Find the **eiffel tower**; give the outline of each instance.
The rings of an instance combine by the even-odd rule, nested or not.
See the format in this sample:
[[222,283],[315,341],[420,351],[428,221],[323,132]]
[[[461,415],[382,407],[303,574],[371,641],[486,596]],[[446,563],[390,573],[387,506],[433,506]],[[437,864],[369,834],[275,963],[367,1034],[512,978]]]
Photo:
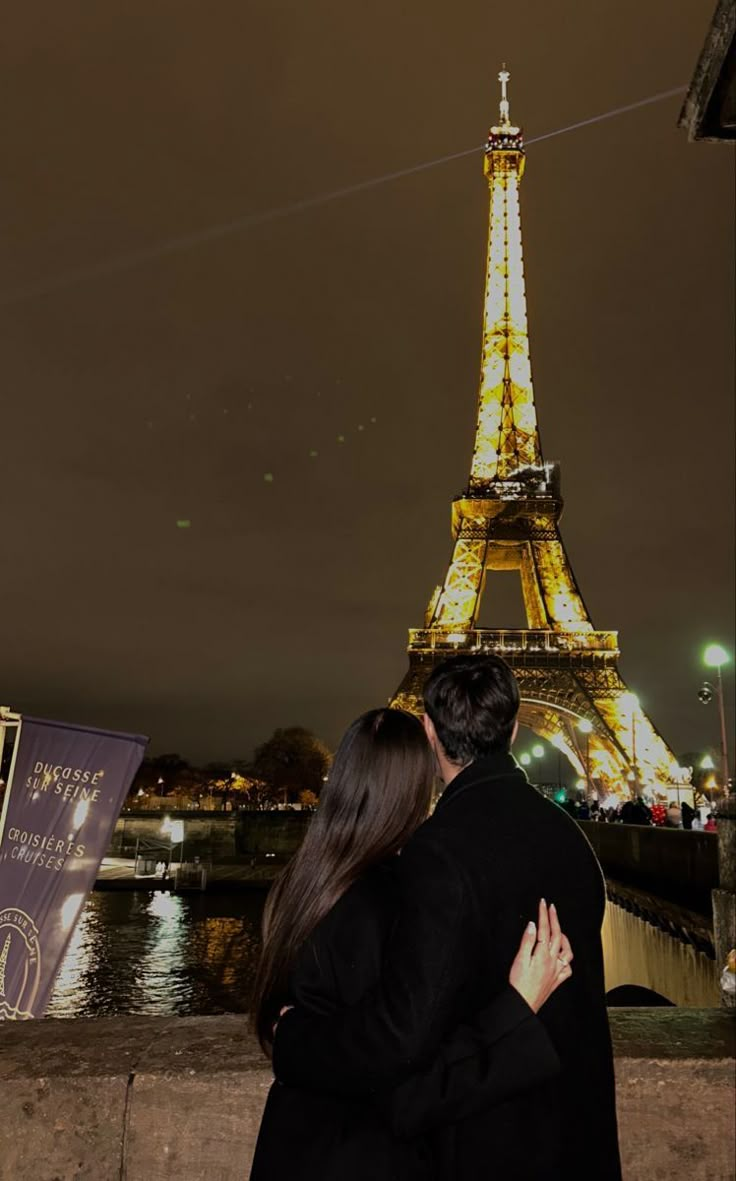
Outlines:
[[[484,171],[491,192],[480,385],[476,434],[468,487],[452,504],[453,552],[444,582],[431,596],[423,628],[409,630],[409,669],[392,703],[413,712],[422,712],[422,686],[435,664],[455,652],[497,652],[513,667],[521,688],[521,722],[564,752],[588,787],[621,794],[669,787],[688,778],[618,673],[618,633],[594,629],[567,556],[558,526],[563,507],[558,464],[543,461],[532,386],[523,267],[519,193],[525,162],[521,128],[511,125],[507,87],[510,73],[504,67],[498,75],[501,87],[499,124],[491,128],[484,155]],[[490,573],[510,570],[519,572],[527,621],[525,630],[488,630],[477,628],[480,603]]]

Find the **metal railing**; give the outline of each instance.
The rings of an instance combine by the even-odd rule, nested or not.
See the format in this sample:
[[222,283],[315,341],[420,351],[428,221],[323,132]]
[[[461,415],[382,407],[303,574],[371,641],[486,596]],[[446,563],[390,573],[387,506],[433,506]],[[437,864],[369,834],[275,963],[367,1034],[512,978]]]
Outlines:
[[603,651],[611,653],[618,652],[617,632],[607,631],[557,631],[549,629],[505,630],[471,629],[467,631],[434,628],[409,630],[409,650],[476,651],[491,651],[503,654],[524,653],[535,654],[584,651],[588,652]]

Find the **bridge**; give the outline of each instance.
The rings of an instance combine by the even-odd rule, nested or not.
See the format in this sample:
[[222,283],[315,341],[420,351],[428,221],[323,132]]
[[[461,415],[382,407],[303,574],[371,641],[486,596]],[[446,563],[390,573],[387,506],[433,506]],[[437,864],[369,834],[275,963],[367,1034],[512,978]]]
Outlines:
[[[734,830],[736,819],[733,802],[720,813],[718,834],[579,821],[599,858],[606,877],[610,904],[604,930],[608,989],[630,984],[648,988],[675,1005],[719,1005],[718,979],[729,948],[736,946]],[[169,814],[184,824],[184,860],[196,858],[208,865],[208,882],[213,887],[234,888],[240,885],[267,884],[298,847],[310,815],[297,812],[250,812],[202,813],[181,811]],[[162,816],[144,812],[124,814],[117,823],[109,857],[101,872],[100,888],[122,888],[135,886],[131,864],[139,841],[153,839],[160,831]]]

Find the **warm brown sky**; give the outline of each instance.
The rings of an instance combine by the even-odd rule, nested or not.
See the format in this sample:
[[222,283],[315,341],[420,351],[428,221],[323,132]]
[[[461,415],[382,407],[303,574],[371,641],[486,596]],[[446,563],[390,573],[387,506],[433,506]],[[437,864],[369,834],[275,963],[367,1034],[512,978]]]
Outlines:
[[[427,5],[419,0],[134,1],[117,6],[43,0],[7,11],[1,53],[4,123],[0,194],[4,505],[0,700],[22,710],[148,732],[156,750],[176,748],[193,757],[241,755],[277,725],[305,723],[333,742],[354,714],[387,698],[404,674],[406,627],[421,625],[425,603],[448,561],[450,501],[467,480],[477,389],[487,198],[480,154],[133,265],[73,281],[77,273],[166,242],[481,144],[496,110],[500,59],[512,69],[511,110],[530,138],[689,81],[711,14],[712,0],[614,0]],[[677,752],[717,739],[717,715],[696,702],[703,642],[733,642],[733,149],[689,143],[677,126],[677,98],[530,147],[522,195],[533,370],[545,457],[562,463],[565,540],[595,625],[621,631],[624,674]],[[484,607],[484,624],[514,622],[505,592]]]

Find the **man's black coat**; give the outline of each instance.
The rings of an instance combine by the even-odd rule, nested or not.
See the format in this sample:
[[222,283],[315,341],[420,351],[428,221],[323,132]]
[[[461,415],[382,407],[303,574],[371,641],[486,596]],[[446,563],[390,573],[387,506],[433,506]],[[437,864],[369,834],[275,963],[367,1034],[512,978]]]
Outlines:
[[563,1065],[559,1078],[448,1127],[436,1129],[434,1150],[440,1176],[447,1181],[549,1181],[562,1177],[620,1181],[612,1056],[605,1004],[600,930],[605,906],[605,886],[595,855],[575,822],[529,784],[509,753],[472,763],[450,783],[433,814],[406,846],[399,861],[400,908],[384,958],[380,983],[360,1002],[336,1016],[316,1017],[295,1009],[280,1022],[273,1051],[276,1078],[292,1086],[347,1095],[379,1096],[431,1061],[443,1037],[504,989],[523,925],[535,915],[540,896],[555,903],[574,950],[573,975],[539,1012]]

